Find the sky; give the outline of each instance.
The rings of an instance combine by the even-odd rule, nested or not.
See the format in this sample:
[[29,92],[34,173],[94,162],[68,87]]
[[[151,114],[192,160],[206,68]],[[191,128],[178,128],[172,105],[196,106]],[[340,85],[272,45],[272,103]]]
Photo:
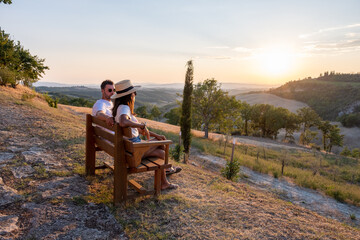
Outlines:
[[135,83],[180,83],[185,81],[186,65],[187,60],[193,60],[195,84],[209,78],[214,78],[220,82],[279,85],[289,81],[318,76],[325,71],[334,71],[344,73],[360,73],[360,1],[356,0],[265,0],[233,0],[133,0],[129,1],[117,0],[96,1],[92,0],[14,0],[11,5],[0,4],[0,27],[32,54],[46,59],[45,64],[50,68],[40,81],[74,84],[97,84],[108,78],[115,82],[125,79],[130,79]]

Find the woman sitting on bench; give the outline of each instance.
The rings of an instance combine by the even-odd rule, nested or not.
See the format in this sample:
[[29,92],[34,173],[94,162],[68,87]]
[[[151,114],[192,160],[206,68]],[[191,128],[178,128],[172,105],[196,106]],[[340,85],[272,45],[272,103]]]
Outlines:
[[[139,135],[140,134],[144,135],[149,141],[150,136],[155,137],[156,140],[166,140],[165,136],[157,134],[148,130],[145,123],[140,123],[136,118],[134,112],[134,105],[135,101],[136,91],[130,80],[124,80],[115,84],[115,88],[116,94],[110,97],[114,102],[113,114],[116,123],[117,123],[122,127],[131,127],[132,137],[128,140],[135,142],[141,142]],[[164,147],[154,146],[144,153],[143,158],[150,157],[155,157],[165,159],[165,154]],[[170,183],[166,178],[165,169],[161,174],[161,189],[176,189],[178,185]]]

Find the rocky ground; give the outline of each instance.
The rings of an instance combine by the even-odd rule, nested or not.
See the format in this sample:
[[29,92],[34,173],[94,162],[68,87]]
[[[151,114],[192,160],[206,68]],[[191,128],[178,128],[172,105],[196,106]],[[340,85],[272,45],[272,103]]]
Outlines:
[[[81,197],[87,194],[88,184],[85,178],[69,171],[70,162],[64,157],[64,146],[44,132],[52,126],[41,108],[30,108],[26,103],[9,101],[4,99],[4,92],[1,90],[0,110],[0,239],[127,239],[122,227],[116,220],[108,207],[103,204],[88,203]],[[16,91],[11,93],[17,95]]]

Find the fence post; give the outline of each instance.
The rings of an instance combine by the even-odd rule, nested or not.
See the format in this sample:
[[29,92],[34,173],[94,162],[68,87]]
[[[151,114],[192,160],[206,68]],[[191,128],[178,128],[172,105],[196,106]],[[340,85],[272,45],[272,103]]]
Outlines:
[[233,162],[234,151],[236,140],[237,139],[233,138],[233,142],[232,151],[231,158],[231,162]]

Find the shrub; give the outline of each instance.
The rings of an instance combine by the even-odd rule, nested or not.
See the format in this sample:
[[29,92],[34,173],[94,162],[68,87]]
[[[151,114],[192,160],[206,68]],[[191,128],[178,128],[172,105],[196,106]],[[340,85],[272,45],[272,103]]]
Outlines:
[[23,95],[22,93],[21,100],[26,101],[31,99],[35,97],[35,94],[24,93]]
[[239,160],[236,158],[235,157],[232,161],[228,161],[226,165],[221,171],[222,176],[223,176],[230,180],[235,181],[239,178],[239,174],[240,166],[241,166]]
[[179,162],[182,158],[184,153],[184,149],[181,145],[177,144],[176,143],[175,147],[170,150],[170,154],[173,159],[177,162]]
[[16,76],[14,72],[6,68],[0,68],[0,85],[6,85],[10,84],[13,88],[14,87],[17,85],[16,82]]
[[340,155],[347,156],[351,156],[352,153],[351,152],[348,148],[349,147],[345,147],[340,154]]
[[43,94],[43,95],[45,99],[50,107],[57,108],[58,99],[55,99],[55,100],[50,96],[46,93]]
[[332,197],[338,201],[340,202],[344,202],[345,201],[345,197],[343,193],[344,192],[338,191],[340,190],[335,190],[330,188],[330,190],[329,188],[326,192],[326,194]]
[[360,158],[360,152],[359,148],[354,148],[352,151],[352,155],[351,153],[352,157],[356,158]]

